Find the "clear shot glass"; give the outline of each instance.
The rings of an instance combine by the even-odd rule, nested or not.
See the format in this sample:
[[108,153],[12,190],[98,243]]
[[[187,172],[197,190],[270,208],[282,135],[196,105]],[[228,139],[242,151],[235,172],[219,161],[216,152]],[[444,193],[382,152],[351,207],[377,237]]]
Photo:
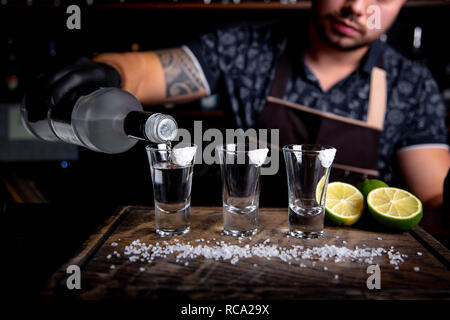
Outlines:
[[156,232],[161,236],[173,236],[185,234],[190,231],[190,209],[192,180],[195,157],[197,146],[192,144],[185,145],[179,144],[172,148],[168,145],[164,144],[159,144],[155,146],[148,145],[146,149],[150,165],[154,196]]
[[326,197],[326,193],[331,166],[334,160],[336,149],[332,147],[319,145],[288,145],[283,147],[283,152],[286,165],[288,188],[288,197],[289,201],[288,208],[289,234],[294,237],[307,239],[320,237],[323,235],[324,223],[324,214]]
[[261,168],[265,161],[268,153],[268,149],[245,144],[225,144],[217,147],[220,163],[221,170],[223,197],[223,233],[227,235],[236,236],[250,236],[257,234],[258,221]]

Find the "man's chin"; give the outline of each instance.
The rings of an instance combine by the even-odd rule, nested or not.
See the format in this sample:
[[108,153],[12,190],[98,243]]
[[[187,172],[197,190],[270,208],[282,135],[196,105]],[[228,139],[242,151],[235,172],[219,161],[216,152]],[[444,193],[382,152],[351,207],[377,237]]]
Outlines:
[[359,49],[366,46],[370,45],[372,41],[364,40],[351,39],[343,37],[336,39],[328,38],[328,43],[334,47],[341,50],[346,51],[350,51]]
[[342,35],[337,33],[329,26],[323,25],[325,26],[318,25],[316,24],[319,36],[323,39],[321,40],[336,48],[343,51],[350,51],[365,47],[369,45],[373,42],[368,39],[364,37],[353,37]]

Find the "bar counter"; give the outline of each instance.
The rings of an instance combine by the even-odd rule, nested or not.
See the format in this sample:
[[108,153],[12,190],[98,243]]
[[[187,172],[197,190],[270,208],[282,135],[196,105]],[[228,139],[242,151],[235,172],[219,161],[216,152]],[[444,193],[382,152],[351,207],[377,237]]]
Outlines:
[[[55,273],[41,292],[42,296],[51,300],[56,297],[71,300],[139,300],[173,298],[209,300],[235,299],[239,300],[332,299],[450,299],[450,251],[419,226],[406,233],[388,233],[374,226],[350,227],[326,226],[321,239],[299,239],[287,236],[287,208],[260,208],[258,234],[250,238],[235,238],[222,235],[222,207],[191,207],[191,231],[183,236],[161,238],[155,232],[153,207],[127,206],[118,209],[83,245],[76,254]],[[79,266],[81,271],[81,288],[77,290],[68,290],[69,265]],[[378,290],[369,278],[378,264],[380,281]],[[200,248],[196,251],[185,249],[189,246]],[[364,258],[360,252],[373,252]],[[242,252],[246,247],[250,255],[246,256]],[[206,247],[213,253],[210,258]],[[134,250],[139,247],[149,250]],[[145,252],[153,256],[152,260]]]

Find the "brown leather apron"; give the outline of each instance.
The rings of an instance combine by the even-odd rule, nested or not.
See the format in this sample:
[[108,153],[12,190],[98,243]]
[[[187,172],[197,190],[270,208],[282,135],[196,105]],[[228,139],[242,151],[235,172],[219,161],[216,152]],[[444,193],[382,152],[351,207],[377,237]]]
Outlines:
[[286,87],[292,68],[288,47],[281,56],[278,64],[274,81],[265,107],[259,116],[257,123],[257,128],[274,129],[279,129],[280,136],[279,147],[289,144],[318,144],[334,146],[337,150],[335,160],[331,172],[330,181],[342,181],[357,184],[369,177],[375,177],[379,175],[377,165],[380,137],[384,122],[387,98],[386,73],[381,67],[382,61],[372,69],[371,76],[369,104],[367,121],[356,120],[306,107],[298,104],[283,100]]

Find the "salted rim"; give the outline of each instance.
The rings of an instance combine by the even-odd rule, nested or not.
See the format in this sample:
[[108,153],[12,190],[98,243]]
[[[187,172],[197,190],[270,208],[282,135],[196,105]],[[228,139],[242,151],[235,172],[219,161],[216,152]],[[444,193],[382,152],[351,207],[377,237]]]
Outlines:
[[[295,153],[295,152],[310,153],[320,153],[320,152],[325,150],[336,149],[335,147],[327,145],[307,144],[291,144],[283,146],[282,150]],[[316,150],[308,150],[298,149],[294,149],[294,147],[313,147],[318,149]]]
[[[325,145],[311,144],[290,144],[292,145],[287,145],[283,147],[283,152],[287,151],[293,153],[300,164],[302,161],[300,154],[317,154],[321,164],[324,168],[329,168],[332,164],[335,158],[337,150],[335,147]],[[313,148],[313,150],[304,150],[305,146],[307,148]]]
[[239,149],[241,150],[229,150],[224,148],[227,146],[252,146],[252,144],[240,143],[231,143],[227,144],[222,144],[215,147],[221,151],[228,153],[238,153],[254,151],[261,150],[270,150],[266,147],[257,147],[253,149],[249,149],[245,150]]
[[[145,146],[146,151],[147,150],[163,151],[167,151],[170,149],[167,149],[167,145],[163,143],[159,143],[161,144],[149,144]],[[199,147],[195,144],[189,144],[184,145],[181,142],[182,146],[181,146],[177,148],[184,147],[182,148],[190,147],[194,147],[198,148]],[[176,148],[178,144],[174,146],[172,146],[172,150]]]

